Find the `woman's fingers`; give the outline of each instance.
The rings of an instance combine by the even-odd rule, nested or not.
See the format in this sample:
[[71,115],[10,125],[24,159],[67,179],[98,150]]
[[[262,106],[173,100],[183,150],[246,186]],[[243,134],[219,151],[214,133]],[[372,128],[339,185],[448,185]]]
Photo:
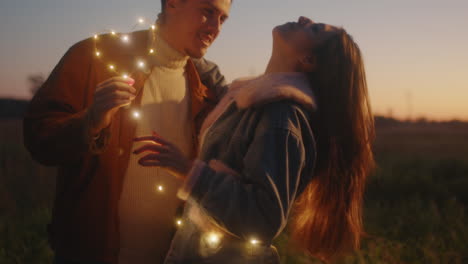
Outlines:
[[167,149],[167,147],[161,145],[147,144],[137,149],[132,153],[134,154],[138,154],[142,153],[146,151],[151,151],[159,153],[166,153],[170,150]]
[[141,165],[147,167],[154,166],[158,166],[158,167],[162,166],[162,162],[157,159],[157,155],[153,154],[149,154],[139,159],[138,162]]
[[[164,148],[164,146],[160,146],[148,144],[134,151],[134,154],[138,154],[147,151],[153,151],[138,159],[138,164],[145,167],[158,167],[166,169],[178,178],[183,179],[190,169],[190,162],[175,149],[169,148]],[[150,136],[145,138],[151,138]]]
[[165,145],[172,146],[172,143],[166,140],[154,131],[152,131],[153,136],[155,140],[155,142],[156,142],[160,144]]
[[134,141],[137,142],[144,142],[149,141],[153,143],[160,144],[158,145],[172,146],[172,143],[158,136],[152,135],[154,136],[146,136],[134,138]]
[[161,145],[171,147],[171,148],[175,147],[172,143],[168,141],[163,138],[158,134],[154,131],[152,131],[152,136],[148,136],[138,137],[134,138],[134,141],[137,142],[143,142],[147,141]]
[[[171,163],[171,162],[170,158],[166,155],[158,153],[150,153],[152,154],[148,154],[139,159],[138,162],[140,164],[145,164],[148,166],[170,167],[174,166]],[[154,165],[149,165],[149,164],[153,164]]]

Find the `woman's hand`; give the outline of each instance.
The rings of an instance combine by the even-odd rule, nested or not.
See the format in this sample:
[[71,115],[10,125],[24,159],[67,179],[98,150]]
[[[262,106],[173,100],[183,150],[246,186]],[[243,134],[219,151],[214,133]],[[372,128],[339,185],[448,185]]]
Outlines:
[[154,166],[167,169],[172,174],[178,178],[183,180],[191,169],[192,163],[180,150],[178,147],[164,139],[155,132],[153,130],[152,136],[138,137],[133,140],[137,142],[149,142],[149,143],[135,150],[132,154],[140,154],[146,152],[150,152],[138,160],[138,163],[143,166],[148,167]]

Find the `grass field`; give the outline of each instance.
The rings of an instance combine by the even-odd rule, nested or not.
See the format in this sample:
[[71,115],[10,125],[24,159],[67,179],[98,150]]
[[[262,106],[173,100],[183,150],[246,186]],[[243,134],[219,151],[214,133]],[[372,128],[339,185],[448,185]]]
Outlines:
[[[365,223],[367,234],[360,251],[336,263],[468,263],[468,218],[466,214],[468,203],[468,124],[460,123],[418,123],[380,122],[378,127],[375,150],[378,167],[370,178],[365,198]],[[2,120],[0,126],[0,264],[21,263],[50,263],[53,254],[47,245],[45,227],[50,217],[50,207],[54,192],[55,169],[45,168],[32,161],[22,145],[21,122],[16,120]],[[283,263],[321,263],[316,260],[302,256],[289,246],[288,238],[285,233],[275,243],[281,254]]]

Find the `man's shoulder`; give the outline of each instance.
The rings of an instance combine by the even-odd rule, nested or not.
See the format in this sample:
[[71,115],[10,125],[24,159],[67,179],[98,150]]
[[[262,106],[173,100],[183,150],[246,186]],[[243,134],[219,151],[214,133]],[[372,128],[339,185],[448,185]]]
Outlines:
[[141,31],[137,31],[126,34],[122,33],[114,34],[108,33],[95,35],[80,41],[70,47],[68,53],[75,54],[75,53],[82,54],[87,52],[95,56],[112,56],[124,54],[129,55],[139,55],[145,51],[148,44],[149,34],[148,30],[143,30]]
[[191,62],[192,61],[200,77],[201,82],[210,90],[215,93],[216,100],[220,100],[222,96],[226,93],[227,89],[226,81],[224,75],[221,73],[217,64],[204,58],[194,59],[196,58],[191,58]]

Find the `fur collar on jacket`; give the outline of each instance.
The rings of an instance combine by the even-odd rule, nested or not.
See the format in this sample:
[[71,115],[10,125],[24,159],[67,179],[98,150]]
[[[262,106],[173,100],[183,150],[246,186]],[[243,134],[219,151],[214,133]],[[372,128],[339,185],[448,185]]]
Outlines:
[[233,82],[230,87],[229,92],[239,108],[244,109],[253,106],[275,101],[285,99],[291,99],[307,107],[312,110],[317,107],[315,98],[308,79],[306,75],[302,73],[268,73],[258,77],[238,79]]
[[306,75],[299,73],[272,73],[259,76],[260,77],[237,79],[231,84],[227,93],[213,110],[205,119],[200,130],[200,146],[203,145],[205,133],[234,100],[238,108],[243,109],[253,106],[259,105],[284,99],[291,99],[303,105],[311,110],[315,110],[317,106],[315,98]]

